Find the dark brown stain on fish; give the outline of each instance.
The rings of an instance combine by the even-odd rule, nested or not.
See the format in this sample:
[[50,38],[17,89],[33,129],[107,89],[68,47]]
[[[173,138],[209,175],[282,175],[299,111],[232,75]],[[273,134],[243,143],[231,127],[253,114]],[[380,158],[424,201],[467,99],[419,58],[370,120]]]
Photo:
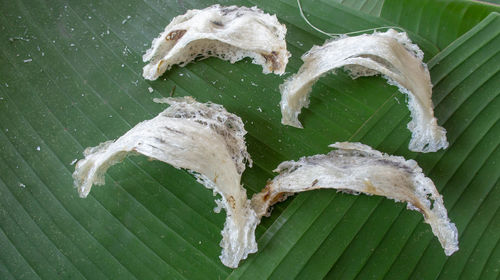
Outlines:
[[234,209],[236,208],[235,201],[234,197],[233,196],[229,196],[227,200],[228,200],[228,202],[233,210]]
[[312,182],[311,187],[314,187],[319,181],[320,180],[316,179]]
[[165,39],[168,41],[176,41],[183,37],[187,30],[176,30],[172,31],[167,35]]
[[277,69],[279,69],[280,65],[278,61],[278,54],[276,51],[272,51],[270,54],[262,53],[261,55],[265,58],[266,62],[270,62],[271,64],[271,71],[273,71]]
[[220,21],[214,21],[216,20],[210,22],[217,27],[222,28],[220,27],[224,27],[224,23],[223,25]]

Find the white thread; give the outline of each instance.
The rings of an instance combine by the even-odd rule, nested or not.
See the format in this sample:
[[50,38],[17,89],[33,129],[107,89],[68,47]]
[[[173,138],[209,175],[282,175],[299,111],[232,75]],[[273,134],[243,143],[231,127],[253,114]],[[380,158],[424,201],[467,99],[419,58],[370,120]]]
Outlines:
[[310,27],[319,32],[330,37],[339,37],[343,35],[349,35],[354,34],[363,33],[371,31],[376,31],[380,29],[390,29],[390,28],[398,30],[404,32],[406,32],[406,30],[400,27],[394,26],[386,26],[367,29],[356,31],[345,33],[329,33],[322,30],[315,26],[306,18],[301,5],[300,0],[297,0],[297,2],[299,10],[301,16]]

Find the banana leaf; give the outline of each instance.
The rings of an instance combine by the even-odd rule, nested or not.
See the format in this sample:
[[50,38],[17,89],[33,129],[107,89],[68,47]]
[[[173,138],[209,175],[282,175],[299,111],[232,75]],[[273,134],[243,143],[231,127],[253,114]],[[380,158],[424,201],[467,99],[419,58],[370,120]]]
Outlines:
[[[302,65],[300,56],[314,45],[321,45],[328,38],[312,29],[300,16],[297,4],[294,0],[264,1],[220,1],[222,5],[256,6],[278,17],[287,27],[287,45],[292,55],[285,76],[266,75],[248,59],[233,64],[213,58],[172,69],[155,82],[142,79],[142,55],[151,42],[176,15],[212,5],[215,1],[125,0],[82,1],[70,0],[1,0],[0,5],[0,179],[0,279],[257,279],[320,278],[343,279],[498,279],[500,263],[500,164],[500,98],[500,9],[498,5],[472,1],[388,0],[340,0],[302,1],[304,13],[313,24],[327,32],[342,33],[383,26],[403,27],[425,53],[434,86],[433,100],[439,124],[447,129],[450,146],[447,150],[428,154],[411,153],[407,147],[411,135],[406,126],[410,118],[404,95],[380,77],[369,77],[353,80],[343,72],[321,78],[312,90],[310,106],[299,117],[305,129],[281,126],[279,85]],[[140,121],[152,118],[166,107],[151,100],[169,95],[180,96],[190,95],[202,102],[211,101],[240,116],[245,123],[247,145],[255,165],[245,171],[242,182],[250,195],[261,190],[274,175],[272,171],[280,162],[329,151],[328,145],[337,141],[360,141],[384,152],[415,159],[436,185],[459,232],[460,250],[449,258],[445,256],[437,240],[418,212],[406,210],[404,204],[373,196],[355,196],[323,190],[299,194],[276,206],[271,216],[263,219],[257,229],[258,251],[233,270],[219,262],[221,231],[226,215],[213,213],[214,199],[211,191],[204,188],[186,171],[140,157],[131,157],[107,171],[105,186],[94,188],[86,199],[79,198],[71,177],[76,159],[80,159],[85,148],[120,136]]]

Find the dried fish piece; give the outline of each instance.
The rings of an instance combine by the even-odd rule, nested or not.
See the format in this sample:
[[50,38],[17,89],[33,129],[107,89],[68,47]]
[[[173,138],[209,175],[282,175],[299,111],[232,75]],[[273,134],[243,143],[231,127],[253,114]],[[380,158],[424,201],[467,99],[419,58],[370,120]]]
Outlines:
[[370,195],[380,195],[394,200],[407,202],[407,208],[421,212],[426,223],[430,224],[433,232],[438,238],[447,256],[458,250],[458,233],[454,224],[450,222],[442,197],[436,189],[433,182],[423,174],[421,169],[414,160],[406,160],[402,157],[384,154],[366,145],[359,143],[338,142],[329,146],[339,149],[326,154],[304,157],[297,161],[289,161],[281,163],[274,171],[280,173],[259,193],[254,195],[252,199],[252,206],[259,217],[269,214],[270,206],[297,192],[326,188],[330,188],[354,194],[363,193]]
[[281,98],[282,124],[303,128],[297,117],[303,107],[307,107],[309,103],[309,94],[313,85],[320,77],[337,68],[342,67],[348,71],[352,78],[382,74],[389,84],[398,86],[399,90],[408,95],[408,107],[411,113],[412,120],[407,126],[412,133],[412,137],[409,144],[409,149],[418,152],[431,152],[447,148],[446,130],[437,124],[437,120],[434,116],[432,100],[432,86],[427,66],[422,62],[423,53],[416,45],[411,42],[405,33],[399,33],[392,29],[385,32],[349,37],[327,42],[322,46],[315,46],[301,57],[304,63],[297,73],[280,86]]
[[252,58],[254,64],[262,65],[264,73],[283,74],[290,55],[286,48],[286,26],[279,23],[275,15],[266,14],[256,7],[249,8],[233,6],[225,7],[218,5],[214,5],[201,10],[188,10],[186,14],[175,17],[160,36],[153,40],[152,46],[143,57],[144,62],[150,61],[143,69],[143,77],[150,80],[155,80],[174,65],[184,66],[197,58],[217,57],[234,63],[246,57]]
[[252,162],[246,148],[244,137],[246,133],[241,119],[237,116],[228,112],[220,105],[209,103],[201,104],[190,98],[168,98],[163,101],[172,105],[154,118],[140,123],[116,140],[102,143],[96,147],[88,148],[84,151],[85,159],[79,160],[73,173],[74,183],[81,197],[86,197],[90,191],[93,184],[104,185],[104,174],[109,167],[121,161],[128,155],[142,155],[165,162],[177,168],[187,169],[206,187],[221,195],[221,200],[217,200],[218,208],[225,208],[227,216],[222,235],[221,247],[223,248],[220,258],[225,265],[231,267],[236,267],[241,259],[245,259],[249,253],[257,252],[257,248],[254,233],[258,220],[256,214],[250,206],[250,201],[247,197],[245,189],[241,186],[240,179],[247,163],[251,166]]

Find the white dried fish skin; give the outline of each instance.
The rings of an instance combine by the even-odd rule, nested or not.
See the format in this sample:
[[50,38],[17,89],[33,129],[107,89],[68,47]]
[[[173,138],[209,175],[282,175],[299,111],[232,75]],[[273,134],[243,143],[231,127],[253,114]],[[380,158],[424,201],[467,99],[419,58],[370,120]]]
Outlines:
[[225,7],[218,5],[214,5],[201,10],[188,10],[186,14],[175,17],[160,36],[153,40],[152,46],[143,57],[144,62],[150,61],[143,69],[143,77],[150,80],[155,80],[174,65],[184,66],[197,58],[205,58],[214,56],[234,63],[246,57],[252,58],[254,64],[262,65],[264,73],[283,74],[290,54],[287,50],[285,41],[286,29],[285,25],[279,23],[275,15],[266,14],[256,7],[249,8],[233,6]]
[[188,169],[193,173],[199,182],[221,195],[220,204],[225,208],[227,216],[222,235],[221,248],[222,246],[221,260],[226,266],[237,267],[240,260],[246,258],[248,254],[258,251],[254,233],[258,221],[255,213],[251,208],[246,193],[240,182],[246,163],[251,164],[251,160],[246,148],[244,137],[246,133],[241,120],[238,116],[227,112],[221,105],[209,103],[204,104],[196,102],[193,98],[165,99],[171,106],[154,118],[140,123],[115,141],[107,141],[96,147],[86,149],[84,153],[85,158],[77,162],[73,176],[75,185],[81,197],[87,197],[93,184],[104,185],[104,174],[109,167],[121,161],[129,154],[141,154],[151,158],[165,162],[177,168]]
[[432,100],[432,86],[427,66],[422,62],[423,53],[416,45],[411,42],[405,33],[399,33],[392,29],[382,33],[366,34],[358,36],[344,38],[328,42],[321,46],[315,46],[301,57],[304,63],[297,73],[280,86],[281,98],[282,124],[303,128],[298,119],[302,107],[308,107],[309,97],[313,84],[322,76],[338,68],[345,68],[353,78],[381,74],[387,79],[389,84],[395,85],[408,96],[408,106],[412,119],[407,128],[413,133],[409,145],[409,149],[418,152],[434,152],[448,147],[446,136],[446,130],[438,125],[434,114]]
[[420,211],[424,216],[424,221],[430,225],[435,236],[437,236],[447,256],[458,250],[458,232],[454,224],[450,222],[442,197],[438,192],[431,179],[427,178],[414,160],[406,160],[402,157],[388,155],[375,150],[368,146],[360,143],[341,142],[329,146],[339,148],[327,154],[304,157],[297,161],[288,161],[280,164],[275,171],[280,173],[259,193],[254,195],[252,199],[252,206],[259,217],[267,215],[270,208],[274,203],[281,201],[288,196],[298,192],[324,188],[329,188],[352,193],[363,193],[371,195],[381,195],[399,201],[408,202],[408,209]]

